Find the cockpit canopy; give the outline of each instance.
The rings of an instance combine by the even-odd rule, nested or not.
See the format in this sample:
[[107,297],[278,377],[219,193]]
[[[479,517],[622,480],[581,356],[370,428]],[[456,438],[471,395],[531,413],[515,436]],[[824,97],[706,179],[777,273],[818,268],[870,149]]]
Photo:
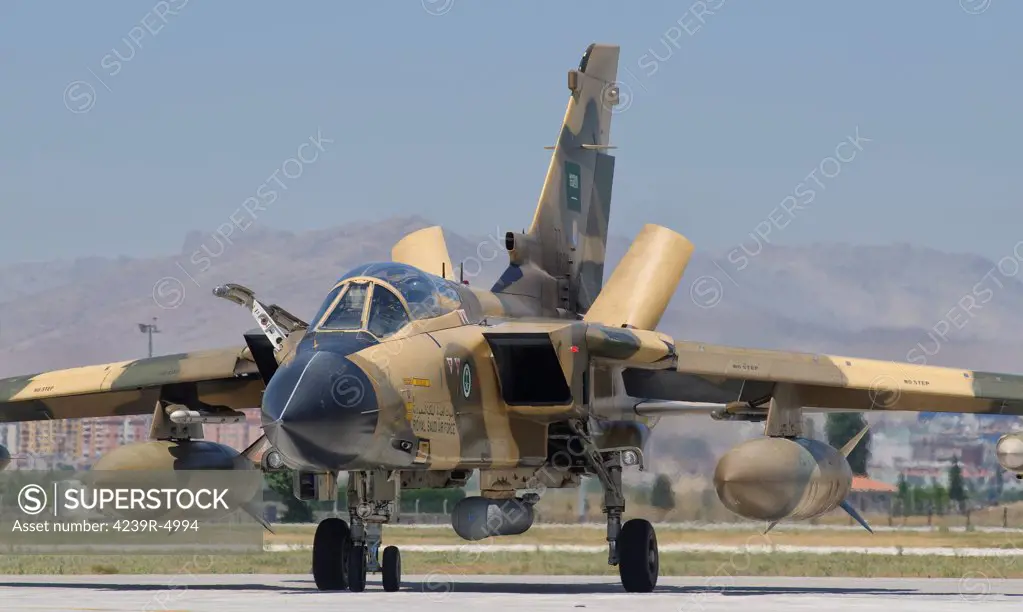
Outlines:
[[429,319],[449,313],[461,307],[461,300],[457,291],[449,281],[423,272],[405,264],[385,262],[361,265],[345,274],[327,297],[320,311],[312,321],[316,331],[367,331],[379,338],[385,338],[395,333],[412,320]]

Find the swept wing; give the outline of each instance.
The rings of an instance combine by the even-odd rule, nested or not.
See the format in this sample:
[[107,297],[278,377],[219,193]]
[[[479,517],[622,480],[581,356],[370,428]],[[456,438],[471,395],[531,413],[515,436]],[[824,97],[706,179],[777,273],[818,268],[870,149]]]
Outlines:
[[161,400],[202,412],[226,408],[237,409],[258,407],[264,385],[249,351],[244,346],[52,371],[31,375],[0,379],[0,422],[6,422],[133,415],[153,413],[156,402]]

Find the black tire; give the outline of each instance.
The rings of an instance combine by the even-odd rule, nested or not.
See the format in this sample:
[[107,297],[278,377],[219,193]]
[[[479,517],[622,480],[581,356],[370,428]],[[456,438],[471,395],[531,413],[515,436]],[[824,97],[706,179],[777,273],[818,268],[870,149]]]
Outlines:
[[351,592],[361,592],[365,590],[367,573],[366,546],[352,546],[349,553],[348,564],[348,587]]
[[622,584],[626,591],[645,593],[650,592],[655,588],[659,573],[659,554],[654,528],[648,521],[641,519],[633,519],[626,522],[623,526],[617,540],[617,547],[619,558],[618,568]]
[[350,546],[350,532],[347,523],[339,518],[327,518],[319,523],[314,536],[312,567],[314,580],[318,589],[324,591],[332,591],[345,590],[347,586],[347,553]]
[[401,584],[401,558],[399,549],[394,546],[389,546],[384,549],[382,557],[382,581],[383,589],[388,592],[394,592],[400,590]]

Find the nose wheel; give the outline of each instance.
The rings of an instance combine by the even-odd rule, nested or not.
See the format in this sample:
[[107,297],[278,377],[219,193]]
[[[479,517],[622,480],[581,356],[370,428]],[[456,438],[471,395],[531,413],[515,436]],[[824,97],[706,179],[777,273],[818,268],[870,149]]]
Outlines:
[[353,543],[349,526],[345,521],[339,518],[327,518],[319,524],[314,537],[313,550],[313,577],[317,588],[322,591],[342,591],[361,592],[365,590],[371,563],[374,571],[381,571],[383,589],[388,592],[399,591],[401,586],[401,558],[399,549],[394,546],[387,546],[383,551],[381,563],[377,565],[372,557],[372,552],[378,549],[366,545]]
[[388,546],[383,550],[382,565],[382,584],[385,591],[390,592],[399,591],[401,584],[401,558],[399,549],[394,546]]
[[347,575],[348,586],[350,591],[355,592],[361,592],[365,590],[367,573],[367,548],[364,546],[353,546],[348,560]]

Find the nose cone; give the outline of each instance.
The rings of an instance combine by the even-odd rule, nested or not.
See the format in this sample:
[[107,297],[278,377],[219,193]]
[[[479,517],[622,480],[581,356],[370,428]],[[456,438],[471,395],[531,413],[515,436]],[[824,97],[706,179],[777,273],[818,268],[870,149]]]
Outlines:
[[264,393],[262,405],[262,424],[269,441],[291,464],[307,468],[340,469],[355,462],[362,451],[368,449],[373,437],[378,417],[377,399],[370,380],[363,371],[341,354],[323,351],[310,351],[298,354],[275,372]]

